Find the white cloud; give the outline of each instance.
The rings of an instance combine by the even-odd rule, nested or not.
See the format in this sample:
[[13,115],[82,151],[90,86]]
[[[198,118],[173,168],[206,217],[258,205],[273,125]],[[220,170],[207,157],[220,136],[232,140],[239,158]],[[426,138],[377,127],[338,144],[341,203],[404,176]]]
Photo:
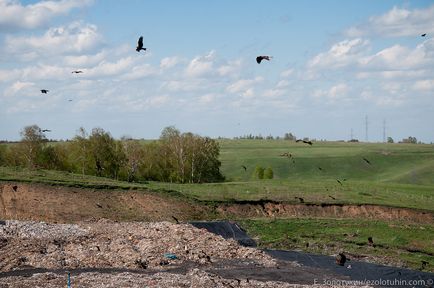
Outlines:
[[367,23],[364,23],[358,26],[351,27],[344,33],[350,37],[359,37],[369,35],[380,35],[383,37],[398,37],[407,36],[420,37],[421,34],[426,33],[434,33],[434,5],[424,9],[419,9],[409,10],[404,8],[394,7],[383,15],[370,17]]
[[222,65],[217,69],[220,75],[223,76],[232,76],[236,77],[243,68],[243,63],[241,59],[235,59],[237,60],[230,61],[227,63]]
[[87,69],[86,75],[91,77],[104,76],[111,76],[118,75],[130,69],[133,65],[135,63],[132,57],[125,57],[127,58],[122,58],[118,60],[115,62],[109,62],[104,60],[95,67]]
[[32,90],[36,90],[34,89],[27,89],[32,87],[36,84],[32,82],[28,82],[16,81],[6,89],[5,90],[4,94],[6,97],[10,97],[15,95],[19,92],[23,92],[24,89],[26,94],[32,93],[31,92],[35,93],[35,91],[29,91]]
[[263,81],[264,79],[265,78],[259,76],[253,79],[242,79],[235,82],[230,85],[226,88],[227,91],[231,93],[237,93],[243,91],[245,91],[251,89],[254,85],[259,83]]
[[290,69],[292,68],[285,70],[281,72],[280,76],[284,78],[286,78],[292,76],[294,72],[294,69]]
[[17,1],[11,0],[0,0],[0,30],[33,29],[46,24],[54,17],[66,14],[72,9],[90,5],[94,1],[90,0],[72,0],[50,1],[42,1],[35,4],[31,4],[24,6]]
[[66,53],[82,53],[90,50],[96,47],[102,43],[102,37],[98,32],[96,25],[86,24],[79,22],[75,22],[66,26],[62,26],[54,28],[50,28],[45,34],[39,37],[34,36],[28,37],[18,36],[20,37],[10,36],[6,37],[5,43],[6,49],[5,47],[6,52],[12,55],[17,55],[35,53],[34,56],[42,55],[51,56]]
[[329,89],[317,89],[313,92],[313,96],[319,100],[323,98],[324,99],[326,99],[328,103],[334,103],[339,100],[342,100],[346,98],[349,91],[350,90],[347,84],[343,83],[339,83],[339,84],[333,86]]
[[208,55],[202,56],[198,56],[193,59],[189,64],[185,71],[186,75],[189,77],[202,77],[208,75],[214,71],[214,60],[216,55],[214,49],[207,54]]
[[355,39],[349,40],[344,40],[334,45],[326,52],[321,53],[312,58],[308,63],[308,67],[312,69],[325,68],[340,68],[356,63],[360,57],[366,53],[369,47],[369,41],[359,38]]
[[427,80],[420,80],[416,82],[413,86],[413,89],[422,92],[430,92],[434,93],[434,79],[429,79]]
[[167,57],[163,58],[160,62],[160,68],[163,69],[167,69],[171,68],[175,66],[181,62],[181,58],[176,56],[172,57]]

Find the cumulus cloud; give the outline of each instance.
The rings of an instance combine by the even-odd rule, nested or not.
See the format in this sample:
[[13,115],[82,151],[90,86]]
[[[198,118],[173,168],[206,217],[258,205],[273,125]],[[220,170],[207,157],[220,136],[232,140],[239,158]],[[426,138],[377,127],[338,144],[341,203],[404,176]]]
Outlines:
[[343,83],[339,83],[339,84],[333,86],[329,89],[318,89],[314,91],[313,96],[319,100],[323,98],[327,100],[327,102],[332,103],[337,102],[335,101],[341,100],[347,97],[347,94],[350,90],[347,84]]
[[265,78],[259,76],[253,79],[242,79],[235,82],[230,85],[226,88],[227,91],[231,93],[237,93],[242,91],[246,91],[253,88],[255,85],[263,81],[264,79]]
[[175,66],[181,62],[181,58],[176,56],[172,56],[174,57],[167,57],[163,58],[160,62],[160,68],[163,69],[169,69]]
[[416,81],[413,86],[413,89],[421,92],[430,92],[434,93],[434,79],[428,79],[426,80],[422,80]]
[[23,92],[28,95],[29,93],[34,92],[35,89],[31,89],[35,84],[32,82],[27,82],[17,81],[15,82],[7,88],[5,89],[4,96],[9,97],[11,97],[15,95],[19,92]]
[[346,30],[345,34],[350,37],[360,37],[368,35],[380,35],[383,37],[395,37],[410,36],[417,37],[424,33],[434,33],[434,5],[424,9],[415,9],[411,10],[403,8],[394,7],[383,15],[370,17],[366,24],[364,23],[357,26],[353,26]]
[[20,2],[12,0],[0,0],[0,30],[9,30],[30,29],[37,28],[44,25],[50,21],[53,17],[67,14],[70,10],[90,5],[94,1],[90,0],[72,0],[50,1],[42,1],[35,4],[23,5]]
[[203,56],[198,56],[191,60],[191,61],[185,71],[186,75],[189,77],[202,77],[208,75],[214,71],[214,61],[216,56],[215,53],[214,49],[207,54]]
[[58,55],[64,53],[84,53],[96,47],[102,43],[102,36],[99,34],[96,26],[91,24],[85,24],[81,22],[74,22],[66,26],[51,28],[41,36],[24,37],[7,36],[5,42],[6,52],[12,55],[20,55],[28,53],[38,53],[34,56],[43,55]]
[[312,58],[308,63],[308,67],[312,69],[325,68],[341,68],[353,64],[357,63],[361,56],[362,56],[368,51],[369,45],[369,41],[359,38],[349,40],[344,40],[340,42],[335,44],[326,52],[321,53]]

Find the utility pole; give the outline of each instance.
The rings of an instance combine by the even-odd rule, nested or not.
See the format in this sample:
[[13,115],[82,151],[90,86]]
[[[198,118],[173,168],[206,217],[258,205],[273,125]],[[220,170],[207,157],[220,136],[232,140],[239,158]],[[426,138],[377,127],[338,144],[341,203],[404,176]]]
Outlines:
[[386,119],[383,119],[383,143],[386,143]]
[[353,128],[351,128],[350,140],[351,140],[355,139],[353,137]]

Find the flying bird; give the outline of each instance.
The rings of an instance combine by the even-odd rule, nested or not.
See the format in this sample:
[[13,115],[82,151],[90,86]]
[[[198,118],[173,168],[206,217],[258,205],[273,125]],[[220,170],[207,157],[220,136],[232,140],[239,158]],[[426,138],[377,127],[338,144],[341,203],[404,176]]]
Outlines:
[[336,198],[330,195],[327,196],[334,200],[336,200]]
[[50,91],[49,90],[43,89],[39,90],[42,92],[40,93],[46,94]]
[[371,165],[371,162],[367,159],[363,157],[363,160],[370,165]]
[[420,36],[423,37],[424,37],[428,34],[425,33]]
[[299,139],[295,141],[298,143],[298,142],[302,142],[306,144],[312,145],[312,143],[313,142],[309,141]]
[[263,59],[264,60],[271,61],[269,60],[273,57],[271,56],[258,56],[257,58],[256,56],[256,61],[259,65]]
[[335,180],[341,185],[343,185],[341,181],[338,179]]
[[245,165],[241,165],[241,166],[246,172],[247,168]]
[[142,50],[146,51],[146,48],[143,48],[143,36],[141,36],[138,41],[138,46],[136,47],[136,51],[139,52]]
[[68,99],[68,102],[72,102],[72,99]]
[[49,129],[44,129],[40,131],[44,132],[51,132],[51,130]]
[[84,72],[80,70],[76,70],[71,72],[71,73],[80,74],[78,73],[82,73]]
[[174,216],[172,215],[171,217],[175,220],[176,224],[179,224],[180,223],[178,219]]

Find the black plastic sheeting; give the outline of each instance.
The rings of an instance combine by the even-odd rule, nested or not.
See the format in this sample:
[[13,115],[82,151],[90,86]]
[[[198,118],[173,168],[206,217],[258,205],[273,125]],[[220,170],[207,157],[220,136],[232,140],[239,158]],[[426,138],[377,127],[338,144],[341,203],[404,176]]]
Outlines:
[[[273,257],[280,260],[291,261],[295,261],[305,266],[327,270],[336,274],[350,277],[350,282],[346,283],[335,283],[339,286],[347,286],[350,284],[362,284],[377,287],[433,287],[434,274],[425,272],[370,263],[352,260],[347,261],[344,266],[335,265],[335,258],[331,256],[318,255],[294,251],[274,250],[266,249],[265,251]],[[203,228],[226,239],[231,238],[237,240],[240,245],[251,247],[256,247],[255,241],[248,236],[246,232],[237,223],[229,221],[212,221],[208,222],[191,222],[189,223],[198,228]],[[317,284],[334,284],[333,283],[319,283]]]
[[197,228],[203,228],[213,233],[221,236],[226,239],[233,239],[237,240],[239,244],[248,247],[256,247],[256,243],[251,237],[247,235],[246,231],[241,228],[236,222],[224,221],[209,221],[205,222],[188,222]]

